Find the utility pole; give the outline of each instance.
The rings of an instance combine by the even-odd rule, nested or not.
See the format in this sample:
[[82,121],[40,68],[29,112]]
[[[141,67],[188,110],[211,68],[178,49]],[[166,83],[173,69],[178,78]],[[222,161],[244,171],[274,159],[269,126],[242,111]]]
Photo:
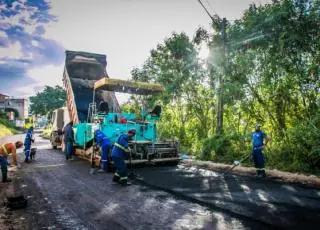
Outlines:
[[224,79],[223,79],[226,74],[226,70],[227,66],[226,65],[227,60],[226,55],[226,28],[227,22],[226,18],[223,18],[221,27],[222,45],[222,63],[221,70],[222,68],[222,73],[218,75],[218,83],[217,102],[217,116],[216,131],[216,135],[219,136],[223,134],[223,125],[224,105],[223,89],[224,87]]
[[[224,17],[220,25],[221,32],[222,48],[222,54],[221,52],[222,58],[222,62],[221,66],[222,72],[221,74],[218,74],[217,85],[218,83],[217,92],[217,110],[216,131],[216,135],[219,136],[223,134],[223,124],[224,106],[223,99],[224,101],[223,94],[224,76],[226,73],[226,68],[227,68],[226,64],[227,60],[226,55],[226,46],[227,40],[226,31],[227,21]],[[207,9],[200,0],[198,0],[198,1],[203,8],[211,19],[213,23],[216,23],[217,18],[218,20],[220,19],[219,15],[215,13],[215,14],[216,15],[212,16]]]

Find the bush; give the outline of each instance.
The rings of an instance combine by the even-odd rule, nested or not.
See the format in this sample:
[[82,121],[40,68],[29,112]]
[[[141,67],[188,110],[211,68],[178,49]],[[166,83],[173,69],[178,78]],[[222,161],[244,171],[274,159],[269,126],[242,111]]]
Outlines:
[[0,113],[0,137],[13,135],[18,133],[17,129],[16,128],[11,122],[6,119],[6,115],[2,113]]
[[292,171],[298,171],[316,173],[320,172],[320,116],[314,116],[313,119],[307,120],[300,123],[288,130],[285,138],[277,143],[277,148],[273,150],[271,165],[278,168],[285,170]]
[[232,161],[236,159],[240,159],[246,154],[250,153],[250,144],[246,143],[247,135],[232,134],[225,136],[213,136],[208,138],[203,141],[200,158],[202,160],[213,160],[218,162],[229,163],[234,162]]

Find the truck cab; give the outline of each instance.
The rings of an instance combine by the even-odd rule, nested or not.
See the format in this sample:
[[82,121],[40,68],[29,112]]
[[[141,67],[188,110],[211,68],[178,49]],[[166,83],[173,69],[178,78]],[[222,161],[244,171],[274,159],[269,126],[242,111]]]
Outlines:
[[51,127],[50,142],[53,149],[57,149],[56,148],[61,146],[62,144],[62,131],[65,125],[70,122],[70,119],[67,107],[61,107],[63,108],[59,108],[53,111],[50,123],[51,123]]

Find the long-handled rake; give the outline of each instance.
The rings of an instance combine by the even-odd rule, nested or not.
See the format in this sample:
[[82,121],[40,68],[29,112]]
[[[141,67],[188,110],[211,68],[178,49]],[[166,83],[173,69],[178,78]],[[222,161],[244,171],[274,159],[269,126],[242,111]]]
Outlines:
[[235,164],[224,172],[222,173],[222,177],[223,176],[232,171],[235,167],[239,166],[242,162],[246,160],[250,157],[251,153],[250,153],[246,155],[242,158],[242,159],[238,161],[234,161],[233,164]]
[[130,169],[128,176],[130,179],[134,179],[137,178],[137,174],[134,172],[132,162],[132,150],[130,149],[129,161],[129,165]]

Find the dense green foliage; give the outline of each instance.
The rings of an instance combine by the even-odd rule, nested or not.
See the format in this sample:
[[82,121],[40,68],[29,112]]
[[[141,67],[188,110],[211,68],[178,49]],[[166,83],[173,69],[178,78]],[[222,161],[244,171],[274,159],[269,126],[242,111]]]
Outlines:
[[[291,0],[281,0],[262,6],[251,5],[242,18],[234,22],[227,22],[225,50],[222,45],[221,24],[220,18],[213,22],[213,31],[197,30],[194,38],[190,38],[183,33],[179,34],[174,33],[152,51],[143,66],[132,69],[132,78],[139,81],[158,82],[166,87],[166,93],[160,96],[154,96],[149,101],[150,105],[159,99],[163,106],[162,118],[159,127],[160,137],[167,138],[177,137],[181,142],[182,150],[193,154],[201,159],[232,163],[232,159],[238,159],[251,150],[251,133],[255,123],[259,122],[263,124],[263,130],[273,139],[266,151],[267,166],[292,171],[319,172],[320,168],[320,35],[320,1],[316,0],[309,4]],[[218,76],[223,76],[224,126],[224,135],[214,136],[216,127],[217,83]],[[203,61],[198,54],[202,45],[207,45],[210,50],[210,56]]]
[[18,131],[14,124],[7,119],[7,114],[3,112],[0,112],[0,137],[8,136],[13,135],[18,133]]
[[55,109],[62,107],[65,104],[66,100],[66,93],[64,89],[62,87],[58,86],[53,87],[47,86],[46,85],[44,89],[42,92],[38,92],[35,96],[30,97],[30,100],[31,104],[30,109],[32,114],[41,115],[46,115],[51,112]]

